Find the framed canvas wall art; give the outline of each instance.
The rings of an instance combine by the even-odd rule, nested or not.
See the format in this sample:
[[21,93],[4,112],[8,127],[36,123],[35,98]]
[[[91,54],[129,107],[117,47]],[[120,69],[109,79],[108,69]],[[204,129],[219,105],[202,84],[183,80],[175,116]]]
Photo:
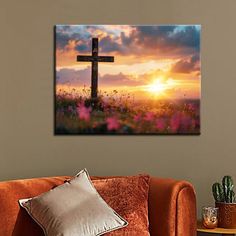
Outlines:
[[197,25],[56,25],[55,31],[55,133],[64,135],[73,134],[176,134],[200,134],[200,108],[201,88],[200,39],[201,27]]

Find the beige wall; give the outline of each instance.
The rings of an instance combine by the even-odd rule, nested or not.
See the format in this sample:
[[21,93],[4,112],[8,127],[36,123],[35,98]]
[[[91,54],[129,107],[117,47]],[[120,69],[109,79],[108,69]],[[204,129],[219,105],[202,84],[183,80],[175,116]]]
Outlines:
[[[236,0],[152,0],[148,1],[138,0],[122,0],[117,1],[107,0],[94,1],[90,0],[37,0],[1,0],[0,15],[0,117],[0,180],[68,174],[72,175],[82,168],[87,167],[92,175],[125,175],[146,172],[158,176],[186,179],[193,183],[196,188],[199,208],[203,205],[212,204],[210,189],[212,182],[218,179],[225,174],[230,174],[236,177],[236,71],[236,32],[235,28],[236,16]],[[69,137],[53,135],[53,25],[58,24],[88,24],[117,24],[202,24],[202,134],[198,136],[101,136],[75,136]]]

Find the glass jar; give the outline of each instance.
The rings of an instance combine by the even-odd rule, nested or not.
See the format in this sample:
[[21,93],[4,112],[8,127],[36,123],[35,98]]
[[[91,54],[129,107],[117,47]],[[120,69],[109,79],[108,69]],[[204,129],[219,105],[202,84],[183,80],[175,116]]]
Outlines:
[[202,217],[203,225],[205,228],[212,229],[216,228],[218,225],[218,208],[212,207],[203,207],[202,212]]

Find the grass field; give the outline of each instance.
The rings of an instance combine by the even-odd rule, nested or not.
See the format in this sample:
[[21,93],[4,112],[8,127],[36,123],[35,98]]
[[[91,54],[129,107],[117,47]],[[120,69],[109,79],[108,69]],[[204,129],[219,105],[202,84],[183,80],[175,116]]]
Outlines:
[[95,107],[94,104],[89,97],[91,91],[84,89],[79,93],[70,93],[63,91],[57,91],[55,98],[55,133],[58,134],[200,134],[200,100],[189,100],[187,99],[171,101],[173,100],[160,100],[156,99],[142,100],[138,100],[129,94],[119,94],[119,92],[115,90],[109,92],[100,92],[98,101]]

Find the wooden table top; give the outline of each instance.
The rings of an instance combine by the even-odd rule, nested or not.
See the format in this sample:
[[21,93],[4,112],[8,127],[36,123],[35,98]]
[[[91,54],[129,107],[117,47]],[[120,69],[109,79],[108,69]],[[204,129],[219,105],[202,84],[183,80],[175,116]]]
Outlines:
[[222,228],[208,229],[204,228],[204,227],[201,222],[202,221],[198,221],[197,230],[199,232],[213,233],[217,234],[215,233],[222,234],[229,234],[233,235],[231,234],[236,234],[236,229],[226,229]]

